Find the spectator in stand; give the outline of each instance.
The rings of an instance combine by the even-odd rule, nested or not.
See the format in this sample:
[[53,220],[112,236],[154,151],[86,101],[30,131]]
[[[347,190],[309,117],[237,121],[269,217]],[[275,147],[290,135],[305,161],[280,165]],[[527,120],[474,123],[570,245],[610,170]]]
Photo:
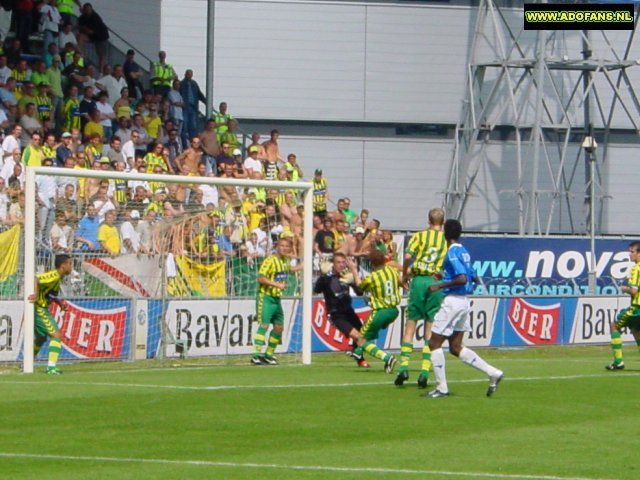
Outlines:
[[68,25],[71,27],[77,25],[78,21],[76,6],[81,7],[80,1],[76,0],[57,0],[57,7],[61,16],[64,26]]
[[34,83],[28,81],[24,81],[22,89],[22,93],[18,101],[18,115],[21,116],[26,112],[26,108],[29,103],[35,103]]
[[56,0],[45,0],[40,7],[40,22],[39,29],[43,34],[43,44],[47,49],[50,44],[57,46],[56,38],[58,35],[60,25],[62,21],[62,18],[58,9],[56,6]]
[[144,89],[140,80],[144,73],[139,65],[135,61],[135,51],[130,48],[127,52],[125,61],[123,65],[123,70],[129,91],[133,98],[140,99],[144,90]]
[[23,53],[22,49],[22,45],[20,39],[15,36],[11,41],[8,47],[6,48],[5,53],[7,57],[7,63],[12,66],[16,66],[20,61]]
[[102,156],[102,138],[99,132],[95,132],[87,137],[88,141],[84,149],[87,164],[94,165],[94,162],[99,162]]
[[25,193],[21,191],[18,195],[17,199],[18,200],[10,204],[8,213],[7,222],[6,222],[8,226],[12,226],[18,224],[24,224]]
[[147,173],[156,173],[156,167],[160,167],[160,173],[168,172],[173,173],[169,164],[167,160],[164,156],[164,146],[159,143],[153,144],[149,153],[145,157],[145,162],[147,166]]
[[[61,179],[64,180],[62,176],[56,179],[57,190],[56,207],[56,212],[63,212],[67,221],[67,224],[73,228],[77,224],[79,210],[76,198],[76,186],[72,183],[62,184]],[[72,246],[74,242],[71,242],[67,245]],[[75,185],[77,182],[77,178],[70,177],[76,180]],[[59,194],[62,189],[62,195]]]
[[127,83],[123,75],[123,67],[119,64],[115,64],[111,73],[105,73],[109,70],[105,70],[104,76],[97,80],[96,85],[102,92],[106,91],[109,99],[110,105],[115,108],[116,103],[121,97],[122,90],[127,88]]
[[246,258],[252,263],[257,259],[266,257],[266,251],[263,244],[262,246],[258,241],[258,237],[257,233],[253,232],[249,235],[249,239],[244,243],[244,249],[241,250]]
[[284,162],[279,150],[278,139],[280,134],[278,130],[275,129],[270,132],[270,139],[262,144],[265,150],[265,159],[274,162]]
[[132,183],[133,182],[129,181],[129,185],[130,189],[134,192],[133,196],[131,200],[127,202],[127,207],[131,210],[136,210],[142,214],[146,211],[149,204],[149,193],[144,185],[138,185],[132,188]]
[[169,117],[174,123],[179,134],[181,134],[184,120],[183,109],[185,105],[183,98],[180,92],[180,84],[179,80],[173,80],[172,90],[168,94],[168,100],[170,103]]
[[136,114],[133,116],[133,120],[131,137],[134,142],[136,150],[136,155],[140,154],[143,156],[147,153],[148,147],[153,141],[151,137],[148,133],[144,126],[144,119],[141,114]]
[[58,38],[58,46],[60,51],[64,50],[66,45],[69,44],[73,45],[74,47],[77,46],[77,39],[73,31],[73,25],[70,23],[64,23],[61,28]]
[[199,102],[206,103],[206,99],[197,83],[193,78],[193,70],[186,70],[184,78],[180,83],[180,93],[184,102],[183,113],[184,124],[182,134],[183,145],[186,146],[189,139],[193,138],[197,133],[197,117],[199,109]]
[[73,230],[68,224],[64,211],[57,211],[53,225],[49,233],[49,244],[55,253],[66,253],[72,250],[71,246],[73,245]]
[[120,233],[122,241],[121,250],[121,254],[134,254],[139,255],[147,252],[140,240],[140,235],[137,230],[141,215],[138,210],[132,210],[125,213],[125,219],[120,228]]
[[38,93],[34,98],[34,102],[36,105],[36,109],[38,118],[44,126],[46,119],[52,119],[54,114],[52,102],[49,93],[49,87],[48,83],[40,82],[38,86]]
[[1,148],[2,152],[2,165],[4,166],[7,162],[11,160],[16,149],[20,151],[20,138],[22,134],[22,127],[16,123],[13,128],[10,134],[5,136],[4,141],[3,139]]
[[221,151],[218,155],[214,157],[215,161],[215,167],[212,171],[217,172],[217,175],[222,175],[225,171],[225,166],[228,165],[233,166],[234,162],[233,157],[229,154],[231,153],[229,144],[226,142],[221,144]]
[[119,231],[115,225],[116,217],[116,210],[108,210],[104,216],[104,220],[99,226],[97,238],[100,245],[101,249],[107,253],[112,257],[117,257],[121,250],[121,245]]
[[254,145],[248,148],[248,157],[244,160],[243,165],[244,169],[250,178],[256,172],[262,172],[262,163],[258,159],[259,147]]
[[86,208],[85,216],[80,220],[75,232],[75,244],[83,251],[93,251],[99,249],[98,232],[100,223],[95,206],[93,204],[89,204]]
[[119,162],[122,162],[124,167],[122,171],[126,170],[127,162],[124,155],[122,151],[122,143],[120,137],[114,135],[110,137],[109,149],[106,154],[106,156],[109,160],[111,165],[114,166]]
[[99,121],[103,128],[104,134],[104,138],[111,138],[113,131],[113,123],[116,117],[113,109],[111,105],[108,100],[108,93],[102,90],[98,96],[98,102],[96,103],[97,109],[99,113]]
[[44,135],[44,141],[42,147],[42,152],[44,158],[52,159],[55,164],[56,155],[56,151],[59,145],[56,140],[56,136],[53,132],[49,132]]
[[72,138],[70,132],[64,132],[61,136],[61,141],[60,145],[56,148],[56,158],[58,166],[66,166],[66,159],[72,157],[73,153],[70,147],[71,147]]
[[301,168],[297,162],[297,158],[294,153],[290,153],[287,157],[287,161],[284,165],[284,169],[287,174],[287,180],[296,182],[300,180],[303,176],[303,172]]
[[22,168],[21,159],[22,151],[18,148],[14,150],[14,151],[11,157],[6,159],[4,165],[0,171],[0,177],[5,180],[7,187],[12,188],[12,181],[17,182],[17,189],[22,190],[24,182],[25,173]]
[[335,235],[333,231],[334,223],[332,219],[327,217],[323,222],[323,228],[317,232],[314,238],[314,252],[320,256],[329,257],[334,253]]
[[[44,158],[41,147],[42,139],[42,135],[38,129],[29,135],[30,141],[22,153],[21,162],[24,166],[35,166],[37,167],[42,166],[42,162]],[[35,112],[35,106],[31,104],[30,108],[32,112]],[[23,124],[23,138],[25,129]]]
[[162,119],[158,115],[158,106],[155,102],[149,105],[149,110],[148,115],[144,117],[144,125],[148,135],[152,138],[154,142],[157,142],[159,138],[162,123]]
[[323,171],[320,169],[316,169],[314,173],[313,184],[313,214],[319,216],[324,219],[327,215],[327,203],[329,199],[329,195],[326,177],[323,177]]
[[79,129],[81,126],[80,102],[78,98],[78,86],[72,85],[69,89],[69,93],[62,109],[63,127],[65,131],[69,132],[73,129]]
[[72,54],[72,59],[71,63],[67,63],[65,67],[62,71],[62,75],[66,78],[70,85],[76,86],[79,92],[84,87],[84,83],[90,80],[90,78],[84,66],[84,62],[82,56],[79,52],[73,51]]
[[[37,228],[37,238],[44,243],[48,238],[49,233],[54,220],[55,209],[54,211],[57,184],[54,177],[47,175],[37,175],[36,180]],[[43,167],[52,167],[52,159],[45,159],[41,161]]]
[[151,62],[150,69],[150,73],[151,77],[150,82],[154,93],[166,96],[171,89],[173,80],[178,78],[172,66],[166,62],[166,52],[162,51],[159,51],[158,56],[159,60],[156,62]]
[[351,202],[350,198],[346,197],[339,200],[338,203],[338,210],[345,220],[349,225],[349,229],[352,230],[355,224],[356,219],[357,215],[356,212],[350,209]]
[[33,31],[33,22],[34,0],[16,0],[15,5],[13,10],[14,14],[14,20],[16,32],[16,37],[27,52],[29,49],[29,37]]
[[257,159],[261,161],[265,160],[267,158],[266,151],[264,147],[260,142],[260,133],[254,131],[251,136],[252,143],[246,148],[250,149],[253,147],[257,148]]
[[93,44],[99,59],[99,68],[101,72],[106,63],[106,59],[108,48],[109,33],[108,28],[104,23],[100,16],[94,11],[90,3],[85,3],[82,8],[82,14],[78,20],[79,33],[78,42],[78,48],[82,51],[85,43],[89,42]]
[[47,50],[42,57],[42,61],[47,69],[49,67],[52,65],[54,56],[59,54],[59,50],[57,44],[58,43],[50,43],[47,48]]
[[[120,98],[115,102],[114,107],[115,114],[118,119],[119,123],[119,127],[129,130],[129,125],[132,115],[132,110],[131,105],[129,99],[129,89],[125,87],[121,90],[120,94]],[[126,136],[121,135],[124,139]],[[127,134],[126,138],[128,138]]]
[[101,145],[104,141],[106,133],[102,124],[102,114],[98,108],[96,108],[89,113],[89,121],[85,125],[83,130],[83,134],[84,138],[92,138],[93,135],[99,135]]
[[217,136],[215,130],[215,123],[211,120],[207,120],[204,131],[198,135],[201,141],[201,147],[203,151],[203,160],[207,168],[207,175],[213,172],[213,176],[217,175],[217,169],[215,157],[220,154],[220,147],[217,141]]
[[7,221],[8,217],[8,212],[10,204],[10,200],[5,187],[5,182],[4,178],[0,178],[0,231],[3,231]]
[[31,78],[28,80],[36,86],[36,87],[40,85],[40,83],[48,83],[49,79],[47,76],[47,65],[41,60],[37,60],[33,62],[33,70],[31,73]]
[[0,100],[1,104],[0,106],[10,117],[12,113],[14,117],[17,113],[17,108],[18,100],[14,92],[16,88],[16,83],[14,78],[10,76],[4,86],[0,90]]
[[117,205],[113,197],[109,191],[109,181],[102,181],[99,185],[97,193],[92,197],[90,197],[90,202],[95,206],[98,217],[103,222],[108,211],[117,212]]
[[[125,116],[118,116],[118,122],[117,129],[114,134],[119,137],[120,137],[123,142],[129,141],[131,136],[131,124],[130,119]],[[116,116],[117,114],[117,108],[116,110]]]
[[49,85],[49,92],[52,103],[52,117],[56,126],[61,126],[63,123],[62,112],[62,108],[64,97],[62,86],[62,74],[60,69],[61,59],[59,55],[54,55],[52,59],[52,63],[46,71],[47,77],[47,82]]
[[[70,176],[55,176],[58,202],[63,201],[67,198],[77,200],[78,198],[77,194],[79,185],[79,178]],[[71,170],[75,165],[75,158],[71,156],[66,158],[64,165],[61,167]],[[70,187],[71,191],[67,192]],[[60,206],[58,203],[57,207]]]
[[165,148],[168,152],[168,159],[172,170],[178,174],[182,173],[175,159],[182,155],[183,151],[182,143],[179,137],[177,128],[169,129],[167,141],[163,144]]
[[0,54],[0,88],[5,88],[8,78],[12,76],[12,71],[7,65],[7,58],[5,54]]
[[222,142],[222,135],[228,131],[229,125],[229,121],[234,118],[228,113],[228,107],[226,102],[221,102],[219,105],[219,109],[211,115],[211,118],[214,122],[214,126],[218,140],[221,145]]
[[90,114],[97,109],[97,105],[94,99],[93,100],[94,90],[92,86],[88,86],[83,88],[83,97],[79,105],[79,110],[81,117],[81,122],[82,128],[90,119]]
[[16,66],[12,72],[12,75],[16,81],[16,87],[14,93],[19,101],[24,93],[24,87],[27,82],[29,82],[32,74],[32,72],[29,68],[27,61],[23,59],[19,59],[17,63],[15,64]]

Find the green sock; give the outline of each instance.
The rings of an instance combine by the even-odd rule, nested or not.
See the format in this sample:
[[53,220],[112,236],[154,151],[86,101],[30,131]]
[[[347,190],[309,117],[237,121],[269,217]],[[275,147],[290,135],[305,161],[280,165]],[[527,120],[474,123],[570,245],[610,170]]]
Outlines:
[[265,340],[266,332],[268,327],[266,326],[260,325],[254,337],[254,348],[253,357],[261,356],[262,348],[265,344]]
[[282,333],[272,330],[270,334],[267,348],[266,353],[266,357],[273,357],[276,347],[280,344]]
[[410,356],[413,351],[413,344],[410,342],[402,342],[401,347],[400,362],[399,371],[409,371]]
[[611,331],[611,346],[613,351],[614,357],[614,363],[617,365],[623,362],[622,348],[622,342],[621,333],[618,331]]
[[423,347],[422,354],[421,375],[428,377],[430,369],[432,364],[431,359],[431,352],[429,347],[430,346],[426,345]]
[[362,346],[365,352],[374,357],[386,362],[390,355],[385,352],[377,347],[373,342],[365,342]]

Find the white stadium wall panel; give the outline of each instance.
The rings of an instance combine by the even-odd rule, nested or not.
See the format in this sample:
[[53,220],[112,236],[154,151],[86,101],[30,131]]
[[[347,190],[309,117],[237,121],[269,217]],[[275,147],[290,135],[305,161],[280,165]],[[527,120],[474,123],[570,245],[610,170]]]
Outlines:
[[[96,11],[110,28],[140,52],[153,60],[157,60],[158,47],[160,43],[161,31],[160,27],[162,2],[157,0],[116,1],[112,0],[92,0],[91,3]],[[118,48],[124,52],[130,47],[112,34],[110,41]],[[148,63],[138,55],[137,62],[145,68],[149,67]]]

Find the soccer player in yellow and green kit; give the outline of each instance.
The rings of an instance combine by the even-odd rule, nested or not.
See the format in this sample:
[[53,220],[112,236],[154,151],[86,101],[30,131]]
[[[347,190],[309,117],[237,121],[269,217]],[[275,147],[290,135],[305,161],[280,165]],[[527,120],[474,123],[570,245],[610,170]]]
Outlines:
[[629,277],[628,284],[620,288],[621,292],[631,295],[631,305],[618,313],[616,320],[610,324],[611,344],[614,356],[613,362],[605,367],[608,370],[621,370],[625,368],[622,352],[622,342],[621,329],[626,327],[629,328],[640,349],[640,241],[635,241],[629,244],[629,258],[634,264]]
[[[291,266],[291,253],[293,245],[290,238],[280,238],[276,247],[276,254],[268,256],[264,261],[258,273],[258,280],[259,286],[256,304],[256,320],[260,323],[254,338],[254,351],[251,357],[251,365],[277,365],[278,361],[274,355],[276,347],[280,344],[284,327],[284,314],[281,302],[282,291],[287,287],[288,272],[302,270],[302,262],[295,266]],[[271,324],[272,328],[269,336],[268,343],[266,341],[266,334]],[[261,354],[265,343],[267,344],[266,353]]]
[[397,318],[399,313],[398,306],[401,300],[400,289],[400,280],[398,270],[387,263],[385,254],[378,250],[373,250],[367,257],[373,266],[374,270],[370,275],[361,280],[356,269],[355,284],[357,289],[370,294],[371,314],[360,331],[360,335],[363,340],[358,342],[359,345],[354,354],[361,357],[363,351],[375,357],[385,361],[385,372],[391,374],[397,362],[395,357],[379,349],[374,342],[378,337],[380,331],[386,328]]
[[72,258],[68,255],[58,255],[55,259],[55,269],[43,273],[36,276],[36,292],[28,296],[28,300],[34,303],[35,315],[34,328],[35,332],[34,347],[34,355],[38,352],[43,344],[50,338],[48,356],[48,364],[46,373],[50,375],[60,375],[61,373],[56,364],[62,347],[58,325],[48,309],[51,302],[56,302],[62,310],[66,310],[66,303],[58,298],[61,280],[73,271]]
[[440,273],[447,250],[447,246],[442,229],[444,221],[444,211],[438,207],[430,210],[428,215],[429,229],[413,234],[405,251],[402,282],[406,289],[411,280],[404,333],[401,345],[400,365],[398,374],[395,380],[395,385],[402,386],[409,378],[409,364],[417,322],[425,319],[425,345],[422,352],[422,360],[421,371],[417,383],[420,388],[426,388],[429,370],[431,366],[431,353],[428,346],[428,342],[431,332],[431,325],[442,302],[442,295],[440,291],[430,292],[428,287],[438,281],[437,277]]

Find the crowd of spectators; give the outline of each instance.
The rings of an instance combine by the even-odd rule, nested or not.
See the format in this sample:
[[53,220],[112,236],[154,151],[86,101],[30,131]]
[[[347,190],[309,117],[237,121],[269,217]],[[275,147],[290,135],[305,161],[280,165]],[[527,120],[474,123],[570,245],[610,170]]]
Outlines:
[[[122,64],[109,65],[104,54],[109,31],[90,4],[84,4],[79,18],[57,9],[55,0],[40,2],[17,2],[13,13],[16,34],[0,52],[0,126],[3,132],[0,154],[0,230],[23,222],[25,166],[41,166],[49,168],[162,174],[167,181],[124,180],[38,175],[36,228],[38,247],[57,252],[81,252],[117,256],[127,253],[152,255],[169,251],[206,263],[230,257],[244,257],[250,261],[270,254],[276,239],[285,235],[294,239],[294,255],[301,256],[303,212],[300,194],[296,189],[249,188],[241,186],[245,179],[295,181],[305,178],[294,152],[283,158],[278,142],[279,132],[273,129],[265,141],[256,131],[244,143],[239,136],[238,123],[223,101],[200,129],[198,118],[201,103],[208,102],[189,69],[180,79],[162,51],[151,65],[147,82],[144,70],[136,61],[134,50],[129,50]],[[391,234],[380,229],[379,221],[370,219],[367,209],[355,214],[347,197],[332,203],[321,169],[314,173],[314,253],[323,258],[338,250],[359,259],[375,248],[383,250],[394,258],[397,252]],[[31,28],[18,5],[30,4],[45,18],[42,53],[23,52]],[[237,185],[211,186],[198,182],[198,176],[236,179]],[[92,42],[99,56],[97,66],[84,59],[81,42]],[[194,184],[171,183],[174,173],[194,177]]]

